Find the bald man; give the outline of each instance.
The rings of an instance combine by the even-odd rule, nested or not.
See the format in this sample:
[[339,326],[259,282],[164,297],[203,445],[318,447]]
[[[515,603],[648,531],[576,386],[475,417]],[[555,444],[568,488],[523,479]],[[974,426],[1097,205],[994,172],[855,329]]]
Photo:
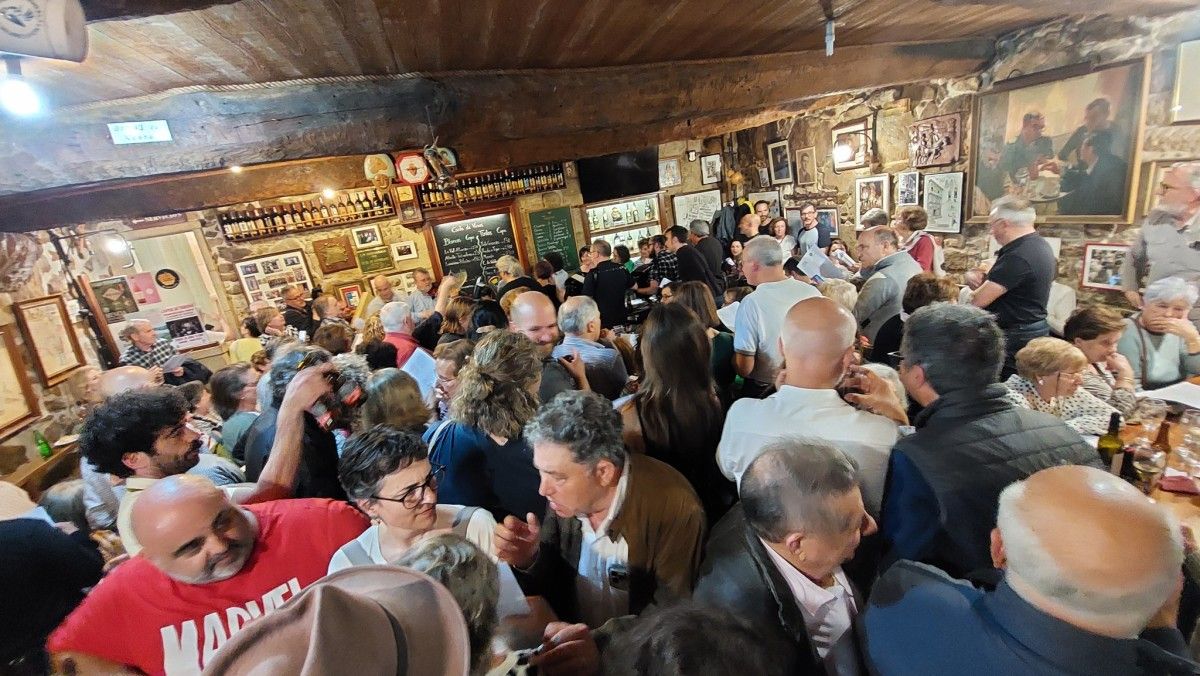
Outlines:
[[561,338],[556,311],[548,297],[539,291],[528,291],[518,295],[509,312],[509,330],[523,334],[536,344],[543,363],[541,383],[539,389],[540,402],[547,402],[560,392],[571,390],[590,390],[583,361],[576,350],[558,359],[554,358],[553,353]]
[[395,301],[402,300],[396,293],[391,279],[385,275],[377,275],[371,279],[370,283],[374,296],[367,305],[365,317],[369,318],[379,312],[385,304]]
[[325,499],[281,500],[238,507],[223,492],[201,477],[175,476],[157,482],[145,491],[133,509],[132,524],[143,547],[142,553],[116,568],[52,634],[47,646],[59,661],[69,656],[85,666],[80,673],[118,673],[131,668],[149,674],[197,673],[221,646],[249,622],[272,611],[325,574],[333,553],[364,531],[368,521],[347,503]]
[[991,536],[991,562],[1005,573],[995,591],[979,591],[935,568],[905,560],[895,565],[876,583],[864,618],[866,658],[874,674],[989,674],[1123,676],[1192,673],[1200,667],[1184,658],[1187,647],[1175,626],[1180,591],[1183,550],[1180,527],[1168,509],[1153,502],[1125,482],[1099,469],[1076,466],[1047,468],[1009,486],[1001,493],[996,527]]
[[726,477],[740,483],[741,475],[765,447],[786,437],[802,433],[805,437],[831,443],[854,459],[860,468],[864,499],[871,514],[878,515],[890,449],[898,437],[898,424],[887,417],[857,409],[842,398],[837,389],[854,373],[856,328],[855,318],[834,301],[821,297],[799,300],[785,315],[779,341],[785,364],[774,394],[762,400],[743,398],[734,403],[727,416],[717,453],[719,465]]

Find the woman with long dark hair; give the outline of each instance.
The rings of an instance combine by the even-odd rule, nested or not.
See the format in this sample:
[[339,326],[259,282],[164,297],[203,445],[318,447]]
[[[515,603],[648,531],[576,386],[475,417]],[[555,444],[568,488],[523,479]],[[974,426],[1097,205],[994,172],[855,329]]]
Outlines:
[[655,307],[644,322],[638,343],[643,373],[638,393],[621,408],[626,444],[632,452],[642,452],[671,465],[687,478],[700,497],[710,524],[715,523],[736,500],[736,487],[721,474],[716,461],[716,449],[723,427],[724,413],[716,391],[710,365],[712,346],[699,317],[680,304],[663,304]]

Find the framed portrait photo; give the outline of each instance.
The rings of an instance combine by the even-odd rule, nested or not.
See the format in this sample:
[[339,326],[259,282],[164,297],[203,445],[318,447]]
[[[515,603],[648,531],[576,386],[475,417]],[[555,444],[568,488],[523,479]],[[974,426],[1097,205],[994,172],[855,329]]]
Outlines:
[[890,198],[891,179],[888,174],[871,176],[855,179],[854,206],[855,229],[860,230],[863,216],[872,209],[878,208],[890,214],[891,209]]
[[682,184],[679,159],[674,157],[674,159],[660,160],[658,165],[659,173],[659,187],[663,188],[676,186]]
[[0,439],[7,438],[40,417],[40,411],[25,370],[25,366],[15,341],[11,326],[0,327],[0,381],[11,385],[0,390]]
[[963,209],[964,175],[962,171],[937,174],[925,174],[924,205],[928,215],[928,223],[925,229],[929,232],[950,233],[961,233]]
[[52,387],[64,381],[76,370],[86,363],[77,335],[74,329],[62,294],[14,302],[13,308],[26,344],[33,356],[34,367],[45,387]]
[[1149,59],[1141,59],[1099,66],[1082,64],[1007,80],[976,96],[968,212],[975,223],[985,221],[993,200],[1011,194],[1032,202],[1039,223],[1129,223],[1135,207]]
[[790,147],[787,139],[770,143],[766,145],[769,171],[772,185],[788,184],[793,183],[794,178],[790,161]]
[[1200,91],[1197,90],[1196,83],[1200,81],[1200,40],[1181,43],[1177,49],[1176,75],[1170,109],[1172,124],[1200,124]]
[[1105,290],[1121,290],[1121,269],[1130,248],[1127,244],[1088,242],[1084,245],[1083,268],[1080,283],[1081,288]]
[[868,167],[872,158],[872,152],[869,146],[874,131],[872,118],[861,118],[833,128],[831,134],[831,141],[833,168],[836,172]]
[[706,185],[719,183],[722,178],[722,162],[720,154],[705,155],[700,157],[701,171],[701,183]]
[[900,172],[897,177],[896,202],[897,206],[906,206],[917,205],[920,203],[919,196],[920,172],[914,171]]
[[817,185],[817,176],[815,152],[815,147],[810,146],[796,151],[795,155],[796,159],[796,171],[795,181],[798,186],[804,187]]
[[954,113],[921,120],[909,126],[909,149],[912,166],[918,168],[941,166],[953,164],[959,160],[961,149],[962,132],[961,113]]
[[375,224],[351,228],[351,237],[356,249],[360,249],[381,246],[383,243],[383,238],[379,226]]

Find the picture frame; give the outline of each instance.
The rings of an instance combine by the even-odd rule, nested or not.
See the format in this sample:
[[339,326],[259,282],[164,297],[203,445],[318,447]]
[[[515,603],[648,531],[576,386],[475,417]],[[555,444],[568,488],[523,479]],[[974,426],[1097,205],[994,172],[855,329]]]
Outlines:
[[928,174],[924,175],[924,195],[923,205],[928,214],[927,232],[948,233],[961,233],[963,218],[963,198],[965,177],[963,172],[946,172],[948,173]]
[[[240,260],[235,265],[245,296],[252,301],[260,300],[277,301],[281,298],[282,289],[290,285],[298,286],[307,291],[313,289],[314,281],[302,249],[293,249]],[[350,238],[343,236],[348,247]]]
[[[1010,194],[1031,201],[1037,214],[1037,223],[1101,224],[1130,222],[1138,199],[1139,166],[1145,119],[1145,104],[1149,82],[1149,57],[1100,65],[1080,64],[1006,80],[975,96],[967,210],[971,222],[985,222],[993,200]],[[1099,146],[1082,143],[1097,125],[1103,132]]]
[[721,208],[721,192],[715,189],[671,196],[675,225],[689,226],[692,220],[700,219],[710,223],[715,212]]
[[872,118],[866,117],[850,121],[831,129],[831,152],[840,143],[848,143],[853,152],[849,158],[840,163],[835,157],[831,157],[834,171],[838,172],[868,167],[873,156],[873,150],[869,146],[873,142],[874,124]]
[[102,316],[107,324],[115,323],[124,321],[127,314],[132,314],[139,311],[140,307],[136,301],[128,279],[124,276],[121,276],[94,281],[91,285],[101,312]]
[[659,179],[659,188],[664,188],[677,186],[682,183],[680,168],[680,163],[677,157],[672,159],[660,160],[658,165]]
[[817,185],[817,166],[814,146],[810,146],[796,151],[795,180],[796,184],[801,187]]
[[377,247],[383,245],[383,237],[378,224],[371,224],[367,225],[350,228],[350,235],[355,248],[361,249]]
[[343,284],[336,287],[337,294],[348,307],[357,308],[364,292],[363,286],[356,282],[353,283]]
[[1089,289],[1121,291],[1121,267],[1130,250],[1130,245],[1121,243],[1093,242],[1085,242],[1084,249],[1080,282],[1080,287]]
[[355,255],[357,266],[365,276],[382,272],[394,270],[395,266],[392,258],[392,254],[388,247],[378,246],[378,247],[358,249]]
[[44,386],[48,388],[59,384],[68,379],[73,372],[86,364],[85,358],[62,294],[13,302],[13,309],[25,343],[33,357],[33,364]]
[[961,155],[962,135],[962,113],[953,113],[920,120],[909,126],[909,154],[911,167],[924,168],[951,165],[959,161]]
[[40,417],[40,410],[27,375],[24,362],[16,344],[11,326],[0,327],[0,342],[4,346],[0,353],[0,381],[16,385],[4,388],[0,391],[0,439],[6,439],[35,421]]
[[701,179],[701,183],[705,185],[720,183],[723,173],[722,166],[722,160],[720,154],[705,155],[700,157]]
[[747,199],[750,203],[752,212],[754,204],[760,201],[767,201],[770,205],[770,214],[772,218],[783,217],[783,200],[779,190],[768,190],[770,191],[752,192],[747,194]]
[[405,260],[410,260],[418,258],[418,252],[415,240],[401,240],[392,243],[390,246],[393,258],[398,263]]
[[896,206],[911,206],[920,204],[920,177],[921,175],[919,171],[908,171],[897,174],[896,201]]
[[334,237],[318,240],[312,242],[313,252],[317,260],[319,268],[324,276],[347,270],[353,269],[356,265],[354,248],[348,235],[339,235]]
[[790,146],[787,139],[766,144],[766,151],[770,176],[772,185],[792,184],[794,180],[790,157]]
[[862,230],[861,222],[864,214],[874,208],[879,208],[890,214],[891,209],[890,198],[891,177],[887,174],[855,178],[854,207],[854,220],[856,230]]
[[1196,91],[1195,83],[1200,80],[1200,39],[1181,43],[1177,49],[1175,80],[1171,99],[1170,116],[1171,124],[1200,124],[1200,91]]
[[824,208],[818,207],[817,214],[818,228],[822,228],[830,232],[832,237],[836,237],[840,236],[840,211],[835,207]]

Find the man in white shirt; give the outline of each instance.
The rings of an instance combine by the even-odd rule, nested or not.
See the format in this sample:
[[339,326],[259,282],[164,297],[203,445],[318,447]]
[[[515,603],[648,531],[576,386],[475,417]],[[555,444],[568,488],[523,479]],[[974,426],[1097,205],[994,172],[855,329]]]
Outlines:
[[762,633],[766,648],[788,665],[787,673],[856,676],[865,672],[860,660],[854,626],[861,604],[841,565],[853,557],[861,539],[877,531],[875,521],[864,507],[856,465],[850,457],[830,445],[804,439],[788,438],[770,445],[748,468],[741,486],[741,501],[713,528],[693,599],[700,603],[724,608],[755,623]]
[[379,312],[385,304],[392,302],[402,300],[396,293],[391,280],[388,276],[380,274],[372,278],[370,282],[374,296],[367,306],[365,317],[369,318]]
[[845,383],[855,363],[856,321],[845,309],[830,299],[820,297],[796,303],[785,317],[780,340],[784,355],[785,366],[778,391],[763,400],[741,399],[734,403],[727,416],[717,454],[719,466],[727,478],[741,483],[743,473],[768,444],[800,432],[808,437],[831,443],[856,460],[863,476],[863,492],[871,514],[878,514],[890,451],[899,436],[897,423],[887,417],[858,409],[844,401],[836,388]]
[[819,297],[818,291],[811,285],[789,278],[784,272],[782,251],[773,237],[759,235],[745,244],[743,255],[743,270],[749,284],[757,288],[740,303],[735,321],[734,345],[736,371],[747,380],[742,393],[747,397],[760,398],[770,391],[783,361],[779,346],[779,338],[784,316],[793,305],[803,299]]

